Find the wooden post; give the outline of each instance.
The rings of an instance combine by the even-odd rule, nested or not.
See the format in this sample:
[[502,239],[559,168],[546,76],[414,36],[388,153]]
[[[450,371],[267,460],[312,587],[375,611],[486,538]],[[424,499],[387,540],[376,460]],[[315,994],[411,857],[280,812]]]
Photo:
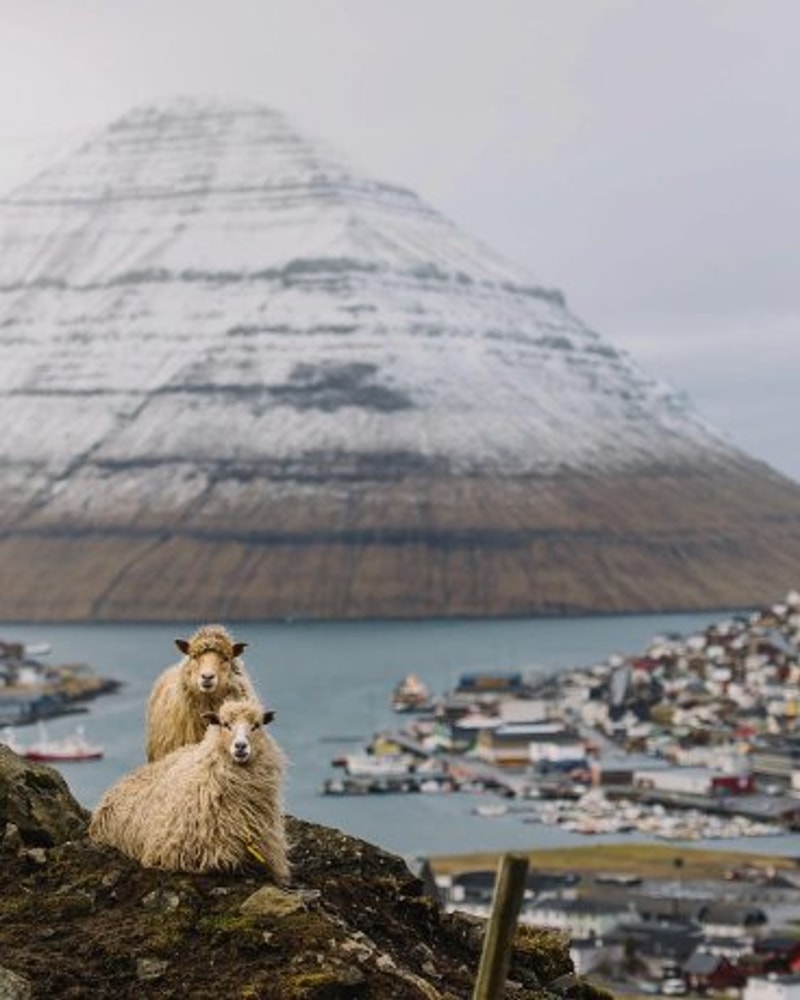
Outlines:
[[472,1000],[501,1000],[508,971],[514,934],[523,897],[528,866],[528,856],[520,854],[505,854],[500,859],[493,898],[492,910],[486,929],[478,974]]

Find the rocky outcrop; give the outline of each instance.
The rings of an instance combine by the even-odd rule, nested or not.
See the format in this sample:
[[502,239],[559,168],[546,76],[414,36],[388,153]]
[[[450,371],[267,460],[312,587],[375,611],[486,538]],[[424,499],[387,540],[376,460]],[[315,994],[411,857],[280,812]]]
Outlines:
[[[482,923],[444,914],[402,860],[338,831],[291,819],[293,886],[285,891],[269,883],[257,868],[238,875],[188,875],[143,869],[113,850],[96,848],[83,834],[85,815],[49,767],[31,767],[5,751],[0,757],[0,789],[12,784],[25,786],[23,808],[6,796],[0,802],[0,867],[0,996],[23,1000],[52,997],[121,1000],[150,996],[216,1000],[220,995],[275,1000],[469,1000],[482,944]],[[506,996],[526,1000],[564,996],[589,1000],[601,995],[573,975],[565,940],[553,931],[519,931]],[[59,826],[54,819],[59,807],[68,818]],[[29,820],[18,828],[15,821],[25,815]]]
[[563,296],[471,239],[410,191],[365,177],[277,113],[261,106],[188,101],[134,110],[0,201],[0,409],[4,430],[0,480],[0,619],[242,619],[522,615],[753,606],[789,588],[800,575],[800,487],[739,452],[699,419],[682,398],[650,377],[567,309]]
[[62,776],[51,767],[25,761],[0,742],[0,839],[7,845],[19,845],[28,848],[39,848],[59,845],[84,833],[88,822],[88,814],[72,797]]

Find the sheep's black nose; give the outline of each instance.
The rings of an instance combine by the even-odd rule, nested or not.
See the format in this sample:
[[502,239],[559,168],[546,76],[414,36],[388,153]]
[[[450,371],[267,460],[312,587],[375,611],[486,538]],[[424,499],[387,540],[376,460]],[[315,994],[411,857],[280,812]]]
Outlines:
[[234,750],[240,753],[246,751],[249,745],[244,741],[235,741],[234,746]]

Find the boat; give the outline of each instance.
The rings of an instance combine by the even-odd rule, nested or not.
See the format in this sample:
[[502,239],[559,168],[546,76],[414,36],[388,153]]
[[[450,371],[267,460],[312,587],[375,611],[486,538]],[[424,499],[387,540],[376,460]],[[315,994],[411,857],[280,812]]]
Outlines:
[[40,725],[40,739],[17,751],[20,755],[29,760],[39,762],[76,762],[101,759],[104,754],[104,748],[87,740],[82,726],[76,727],[73,733],[57,739],[49,738]]
[[26,657],[34,657],[48,655],[53,651],[50,644],[42,642],[40,643],[24,643],[24,652]]
[[363,775],[347,775],[326,779],[322,788],[322,794],[329,795],[352,796],[382,794],[438,793],[447,793],[457,791],[458,787],[449,776],[441,773],[432,775],[421,773],[405,774]]
[[396,776],[411,774],[414,770],[415,760],[410,754],[396,754],[374,755],[366,753],[347,755],[336,760],[333,764],[343,767],[349,776],[377,777]]
[[482,804],[475,807],[472,811],[476,815],[493,818],[501,817],[507,815],[509,811],[508,806],[503,804]]
[[397,712],[416,712],[428,710],[433,706],[429,689],[419,678],[416,674],[411,673],[396,685],[392,693],[391,704],[392,709]]

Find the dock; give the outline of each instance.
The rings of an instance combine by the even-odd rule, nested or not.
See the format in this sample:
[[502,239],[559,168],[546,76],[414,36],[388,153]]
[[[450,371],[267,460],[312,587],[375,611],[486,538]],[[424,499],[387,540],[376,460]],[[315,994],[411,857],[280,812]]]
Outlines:
[[524,798],[531,789],[531,782],[525,775],[509,773],[505,768],[459,754],[431,750],[405,732],[390,732],[386,731],[378,734],[377,738],[397,744],[404,751],[420,758],[433,759],[446,765],[449,774],[459,784],[482,786],[494,790],[507,797]]

